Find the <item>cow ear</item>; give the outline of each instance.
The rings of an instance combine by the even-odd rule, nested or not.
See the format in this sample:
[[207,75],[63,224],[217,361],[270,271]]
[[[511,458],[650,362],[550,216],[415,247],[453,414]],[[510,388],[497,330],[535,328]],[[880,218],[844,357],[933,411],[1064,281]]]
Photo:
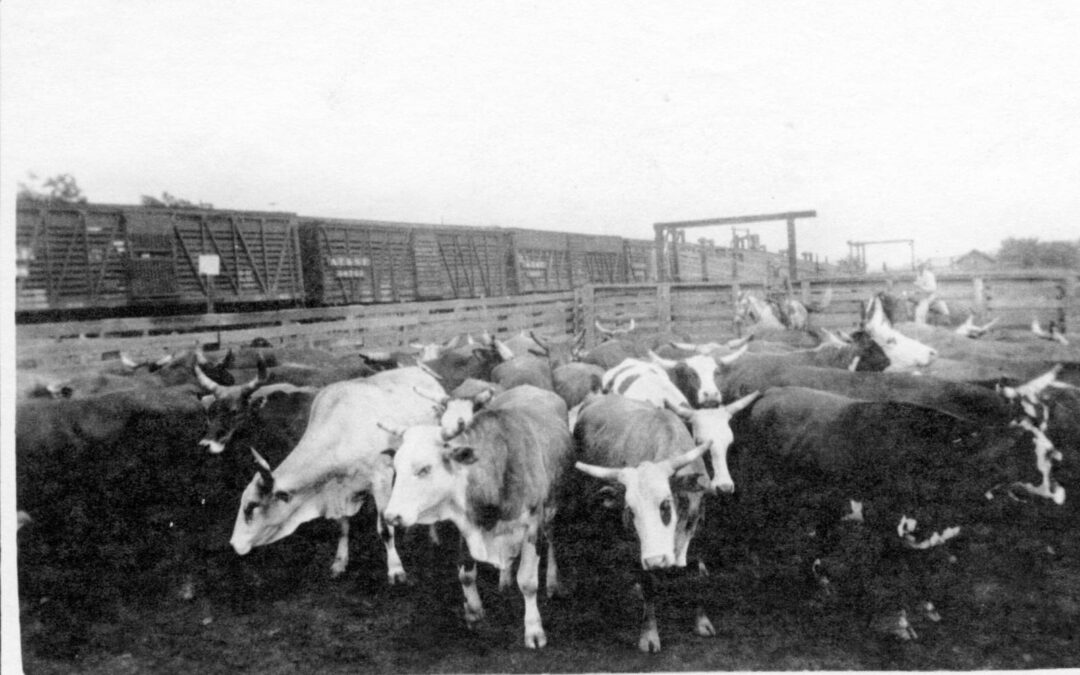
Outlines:
[[209,410],[209,409],[216,399],[212,394],[208,394],[200,397],[200,402],[204,409],[205,410]]
[[671,486],[673,492],[701,492],[705,489],[701,484],[699,480],[703,475],[699,473],[693,473],[689,474],[678,474],[671,477]]
[[604,485],[596,492],[596,496],[599,502],[604,508],[609,509],[619,508],[624,500],[625,496],[625,487],[620,483]]
[[235,356],[233,351],[230,347],[227,352],[225,356],[222,360],[219,366],[223,368],[232,368],[235,360]]
[[465,465],[469,465],[475,463],[477,460],[473,447],[465,446],[456,448],[451,451],[450,458],[456,462]]
[[388,467],[393,468],[393,462],[396,452],[396,450],[392,448],[388,448],[380,453],[380,460]]
[[274,493],[274,498],[284,503],[288,503],[291,498],[291,494],[285,491],[279,490]]

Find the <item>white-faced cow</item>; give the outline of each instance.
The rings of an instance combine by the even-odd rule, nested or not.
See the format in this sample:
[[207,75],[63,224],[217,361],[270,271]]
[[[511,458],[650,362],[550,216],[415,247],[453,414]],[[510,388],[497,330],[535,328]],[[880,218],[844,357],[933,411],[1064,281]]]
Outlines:
[[[365,379],[339,382],[326,386],[315,397],[304,434],[292,452],[273,470],[259,457],[259,472],[244,491],[231,540],[236,553],[244,555],[254,547],[270,544],[291,534],[301,523],[320,517],[340,520],[347,528],[347,518],[359,511],[364,495],[371,494],[381,515],[389,497],[392,474],[379,455],[390,444],[393,434],[385,429],[404,427],[415,424],[433,424],[438,419],[432,401],[446,394],[435,378],[421,368],[411,367],[382,372]],[[386,548],[389,581],[395,583],[404,580],[405,573],[396,549],[393,529],[386,526],[380,514],[376,522]],[[332,570],[339,574],[347,565],[348,545],[339,548]]]
[[[636,534],[638,545],[638,579],[643,599],[643,620],[638,646],[644,652],[659,652],[660,640],[655,613],[657,574],[660,570],[686,567],[689,547],[703,514],[702,494],[705,488],[705,467],[701,458],[709,444],[696,446],[681,420],[669,411],[617,395],[608,394],[587,399],[581,410],[574,432],[577,462],[575,466],[583,474],[578,485],[567,491],[568,498],[579,502],[598,490],[583,477],[588,475],[607,484],[598,493],[604,497],[604,504],[624,512],[623,525]],[[697,606],[695,630],[701,636],[715,635],[715,631],[702,606]],[[567,512],[581,512],[581,506],[568,505]],[[699,561],[697,569],[704,574],[704,565]]]
[[729,424],[731,417],[742,409],[757,397],[758,392],[752,392],[725,406],[706,408],[693,408],[684,394],[670,379],[667,371],[658,365],[630,359],[604,375],[604,391],[649,403],[659,408],[666,408],[677,414],[687,425],[697,443],[710,445],[708,456],[711,466],[710,489],[714,492],[732,493],[736,489],[727,464],[727,451],[734,439]]
[[876,296],[871,299],[867,308],[863,328],[881,348],[890,361],[889,370],[901,370],[929,366],[938,355],[936,350],[899,332],[887,318],[880,298]]
[[459,576],[465,597],[465,617],[470,628],[483,617],[483,607],[475,585],[477,560],[506,570],[519,555],[517,581],[525,601],[524,635],[527,648],[540,648],[547,642],[537,603],[539,564],[538,541],[543,533],[548,539],[547,591],[550,596],[557,588],[554,542],[548,527],[556,511],[556,491],[573,458],[565,404],[556,394],[526,385],[509,390],[493,398],[457,436],[447,439],[437,425],[422,425],[404,429],[396,451],[389,451],[396,474],[393,490],[383,515],[390,524],[405,526],[449,520],[462,533],[463,547]]
[[[678,360],[663,359],[650,351],[649,356],[652,362],[663,369],[674,384],[683,394],[693,408],[714,407],[720,404],[721,398],[718,380],[722,368],[730,365],[746,352],[746,345],[729,355],[718,359],[708,355],[697,355]],[[615,369],[605,374],[605,389],[610,388],[606,385],[610,377],[617,380],[622,364]]]

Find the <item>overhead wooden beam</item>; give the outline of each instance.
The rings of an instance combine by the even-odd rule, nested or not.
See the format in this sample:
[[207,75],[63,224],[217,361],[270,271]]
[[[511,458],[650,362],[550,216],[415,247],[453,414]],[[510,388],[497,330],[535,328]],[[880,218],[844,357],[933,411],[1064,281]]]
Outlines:
[[751,223],[774,221],[785,221],[795,219],[816,217],[816,211],[806,211],[788,212],[772,214],[717,218],[688,221],[665,222],[654,224],[654,230],[676,227],[680,228],[722,225],[735,225]]
[[795,233],[795,219],[816,217],[816,210],[744,216],[715,218],[689,221],[660,222],[654,224],[655,242],[658,267],[658,278],[661,282],[669,280],[678,273],[674,268],[678,258],[673,249],[665,257],[665,249],[669,238],[669,233],[696,227],[717,226],[779,221],[787,221],[789,280],[794,283],[797,279],[797,251]]

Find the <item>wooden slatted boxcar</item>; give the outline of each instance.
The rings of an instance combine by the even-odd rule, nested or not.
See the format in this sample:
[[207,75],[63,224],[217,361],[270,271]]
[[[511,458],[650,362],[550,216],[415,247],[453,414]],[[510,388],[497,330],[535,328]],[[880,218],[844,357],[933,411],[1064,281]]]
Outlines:
[[[64,316],[146,314],[180,311],[202,311],[211,299],[218,309],[241,308],[250,304],[292,306],[304,303],[302,272],[294,213],[162,208],[122,205],[61,203],[19,199],[17,203],[16,268],[16,313],[23,318],[35,314],[42,318],[61,312]],[[210,276],[201,273],[200,256],[207,262],[216,257],[218,275]]]

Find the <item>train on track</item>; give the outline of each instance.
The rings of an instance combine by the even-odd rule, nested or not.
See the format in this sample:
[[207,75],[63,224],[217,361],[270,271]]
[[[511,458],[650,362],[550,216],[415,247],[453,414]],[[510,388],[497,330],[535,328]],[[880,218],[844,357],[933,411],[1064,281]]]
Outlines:
[[[523,229],[307,217],[295,213],[55,202],[20,198],[17,203],[16,318],[18,323],[111,317],[247,311],[289,307],[308,307],[489,297],[571,290],[587,283],[628,283],[656,281],[655,241],[614,236]],[[756,248],[737,250],[700,243],[684,243],[673,252],[682,282],[739,277],[761,280],[786,266],[785,257]],[[801,260],[800,274],[820,272],[820,264]]]

